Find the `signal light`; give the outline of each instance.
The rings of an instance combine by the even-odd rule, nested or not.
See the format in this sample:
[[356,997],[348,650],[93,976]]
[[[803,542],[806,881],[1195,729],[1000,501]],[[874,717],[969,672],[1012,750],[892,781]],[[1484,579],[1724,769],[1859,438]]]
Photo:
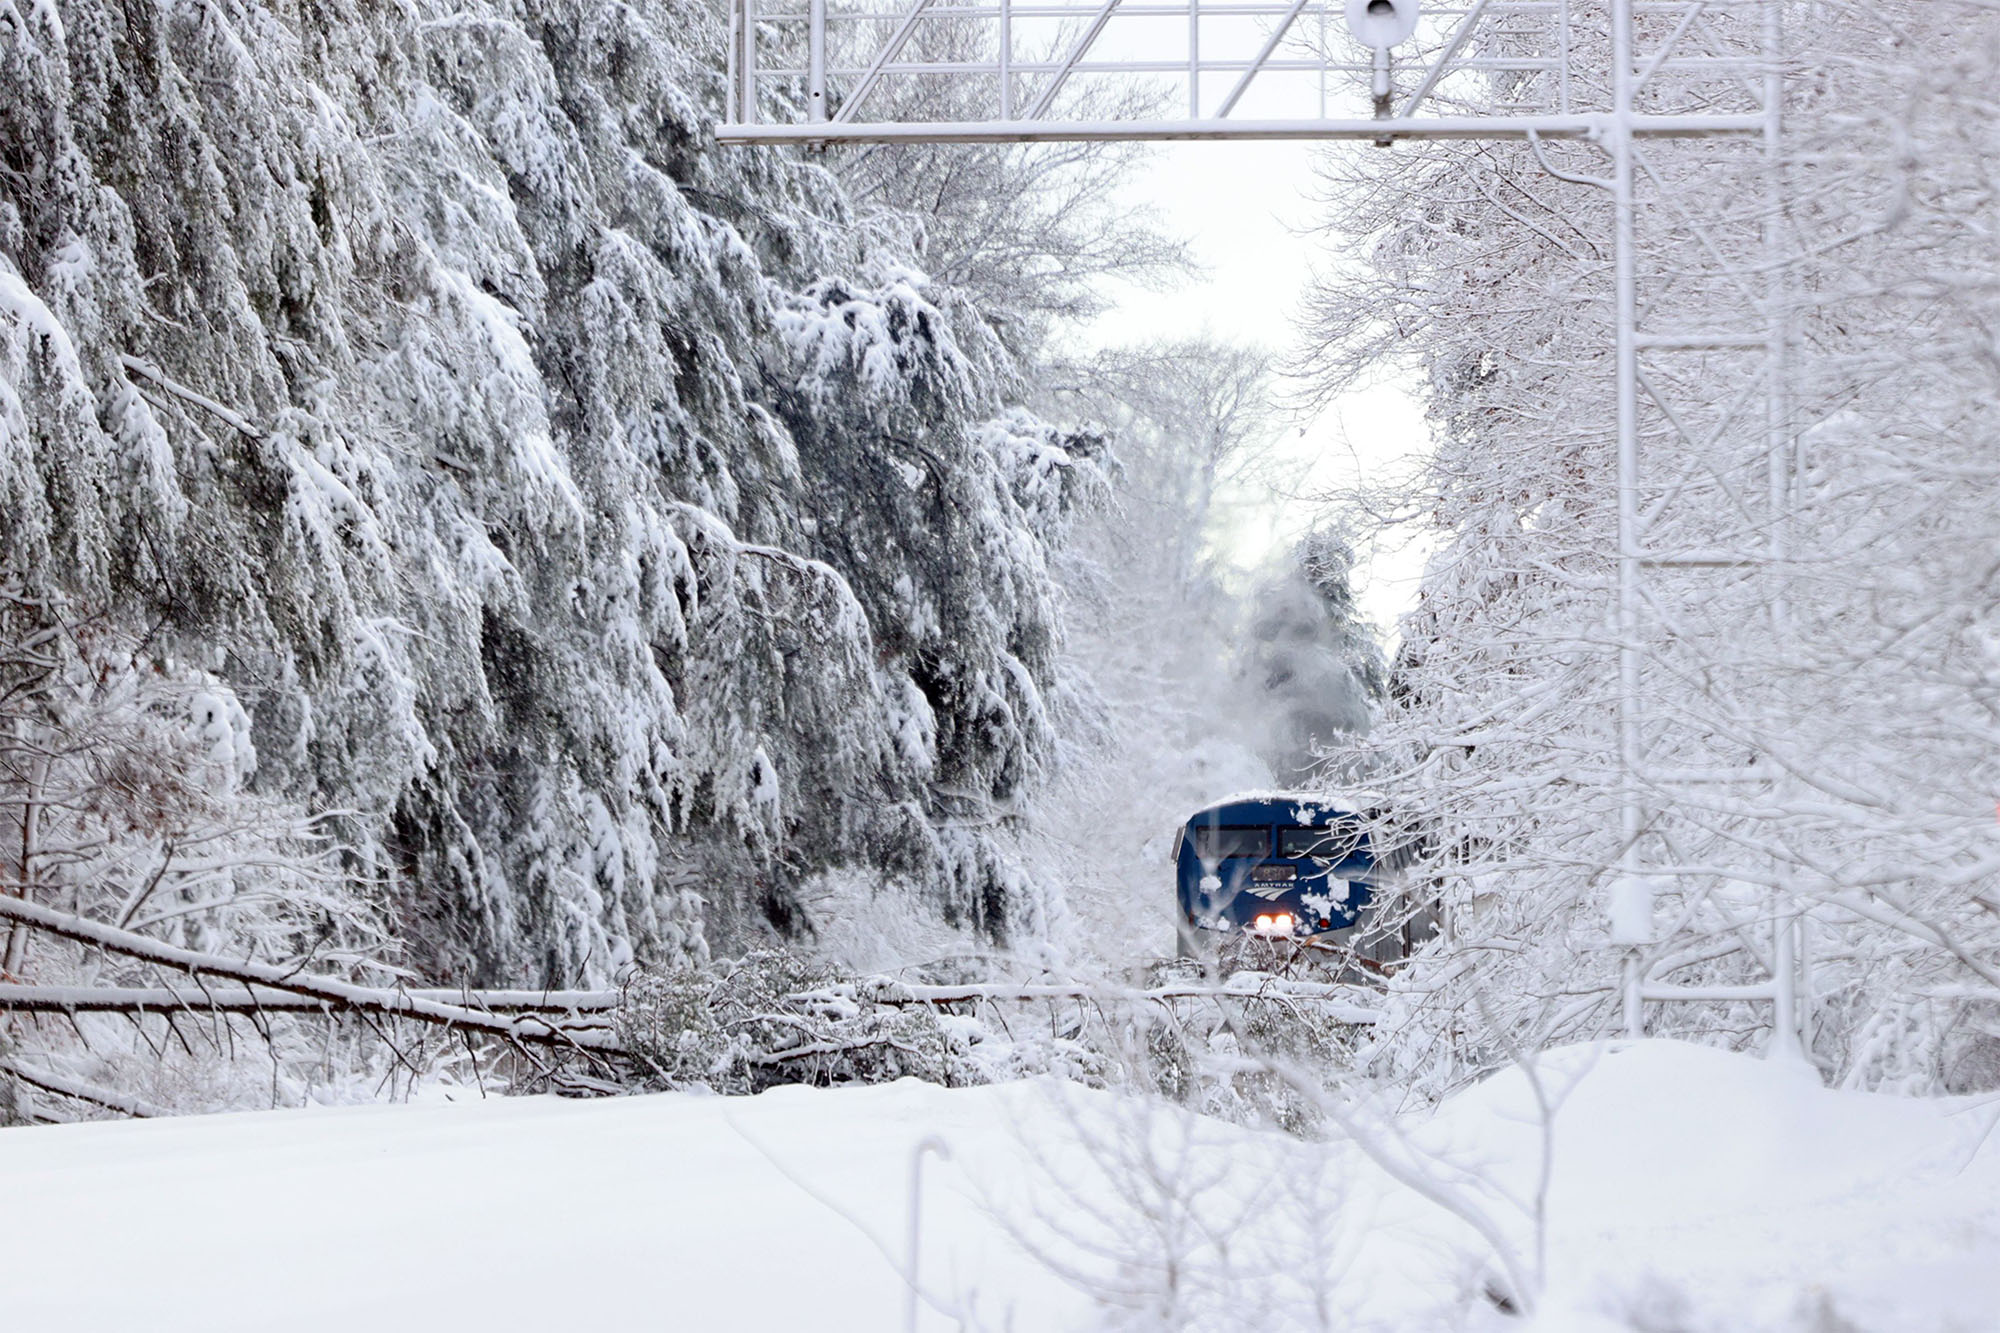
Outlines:
[[1346,18],[1350,31],[1361,44],[1382,52],[1408,39],[1413,33],[1418,20],[1419,0],[1346,0]]

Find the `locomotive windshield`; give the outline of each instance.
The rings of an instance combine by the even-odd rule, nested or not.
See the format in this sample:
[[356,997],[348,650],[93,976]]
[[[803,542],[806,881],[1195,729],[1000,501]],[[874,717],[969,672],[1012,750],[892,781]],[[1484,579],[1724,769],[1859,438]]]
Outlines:
[[1198,825],[1195,831],[1197,857],[1205,861],[1215,861],[1227,858],[1264,858],[1271,854],[1271,829],[1267,827]]
[[1353,827],[1291,827],[1281,826],[1278,831],[1279,841],[1279,856],[1283,858],[1309,858],[1338,862],[1346,860],[1355,854],[1360,845],[1360,831]]

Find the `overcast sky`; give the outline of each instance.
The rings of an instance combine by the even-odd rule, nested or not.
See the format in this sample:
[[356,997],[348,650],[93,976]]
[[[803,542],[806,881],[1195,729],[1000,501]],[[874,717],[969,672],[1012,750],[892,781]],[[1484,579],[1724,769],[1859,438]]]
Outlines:
[[[1312,270],[1328,271],[1346,258],[1328,251],[1324,238],[1303,232],[1314,216],[1313,144],[1275,142],[1165,144],[1138,179],[1133,203],[1158,208],[1171,229],[1191,237],[1205,269],[1189,285],[1161,294],[1119,286],[1116,306],[1091,331],[1105,343],[1197,334],[1202,331],[1258,343],[1282,356],[1298,341],[1295,320]],[[1406,386],[1392,383],[1348,395],[1288,433],[1283,453],[1293,463],[1294,493],[1245,506],[1227,544],[1238,561],[1252,564],[1308,526],[1316,508],[1306,497],[1406,469],[1429,441],[1420,406]],[[1401,537],[1392,536],[1364,554],[1357,588],[1364,610],[1386,634],[1413,599],[1422,555]],[[1340,151],[1379,151],[1354,145]]]

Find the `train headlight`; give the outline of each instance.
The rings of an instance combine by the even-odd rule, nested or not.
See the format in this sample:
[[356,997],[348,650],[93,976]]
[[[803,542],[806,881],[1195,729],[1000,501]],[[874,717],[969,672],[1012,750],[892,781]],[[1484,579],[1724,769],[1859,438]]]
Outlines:
[[1294,918],[1291,913],[1281,912],[1272,914],[1260,914],[1255,918],[1254,927],[1259,933],[1289,935],[1293,929]]

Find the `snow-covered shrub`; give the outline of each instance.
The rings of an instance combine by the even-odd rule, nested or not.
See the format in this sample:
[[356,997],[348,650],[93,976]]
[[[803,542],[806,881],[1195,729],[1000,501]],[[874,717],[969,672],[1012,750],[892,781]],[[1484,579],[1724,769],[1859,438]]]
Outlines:
[[[872,1083],[909,1076],[956,1087],[1042,1075],[1156,1096],[1207,1115],[1309,1136],[1325,1128],[1318,1090],[1331,1090],[1345,1077],[1361,1034],[1340,1016],[1343,1005],[1277,989],[1266,995],[1160,997],[1112,984],[1079,985],[1075,996],[1011,996],[1005,977],[988,976],[996,997],[919,1001],[900,980],[851,974],[798,950],[771,949],[704,966],[643,973],[625,984],[615,1023],[638,1087],[703,1087],[727,1094],[753,1093],[780,1084]],[[1161,964],[1151,978],[1156,985],[1200,981],[1188,964]]]
[[[373,887],[341,865],[332,818],[312,816],[248,788],[257,765],[250,714],[215,675],[162,654],[74,604],[34,598],[0,587],[0,835],[7,850],[0,862],[0,888],[11,895],[189,948],[271,960],[312,957],[323,970],[367,968],[390,950]],[[39,981],[74,981],[75,948],[43,940],[32,972]],[[7,953],[7,969],[20,976],[29,970],[30,938],[17,928]],[[115,975],[115,966],[91,964],[91,977]]]
[[760,950],[717,966],[643,975],[626,985],[616,1027],[643,1080],[670,1087],[704,1086],[725,1093],[751,1093],[782,1084],[803,1083],[824,1086],[914,1077],[947,1085],[981,1081],[965,1063],[962,1043],[928,1007],[873,1004],[827,965],[795,950]]
[[[250,710],[219,677],[73,602],[0,587],[0,867],[0,893],[84,922],[196,953],[378,985],[394,982],[396,949],[378,887],[341,856],[338,812],[308,812],[251,787],[258,764]],[[44,1015],[14,1019],[21,1071],[175,1109],[298,1102],[312,1089],[347,1080],[378,1081],[381,1065],[330,1058],[334,1043],[315,1024],[280,1015],[231,1021],[191,1011],[181,1016]],[[198,998],[202,990],[182,974],[10,922],[0,927],[0,976],[52,988],[184,986]]]
[[[1108,1009],[1084,1024],[1073,1039],[1102,1052],[1115,1084],[1156,1095],[1193,1111],[1237,1123],[1270,1127],[1308,1138],[1325,1129],[1321,1093],[1329,1097],[1349,1075],[1356,1053],[1366,1043],[1366,1030],[1340,1018],[1341,1005],[1274,991],[1271,995],[1197,996]],[[1202,975],[1191,963],[1157,964],[1149,973],[1153,985],[1199,982]],[[1253,984],[1254,974],[1240,973],[1236,982]]]

